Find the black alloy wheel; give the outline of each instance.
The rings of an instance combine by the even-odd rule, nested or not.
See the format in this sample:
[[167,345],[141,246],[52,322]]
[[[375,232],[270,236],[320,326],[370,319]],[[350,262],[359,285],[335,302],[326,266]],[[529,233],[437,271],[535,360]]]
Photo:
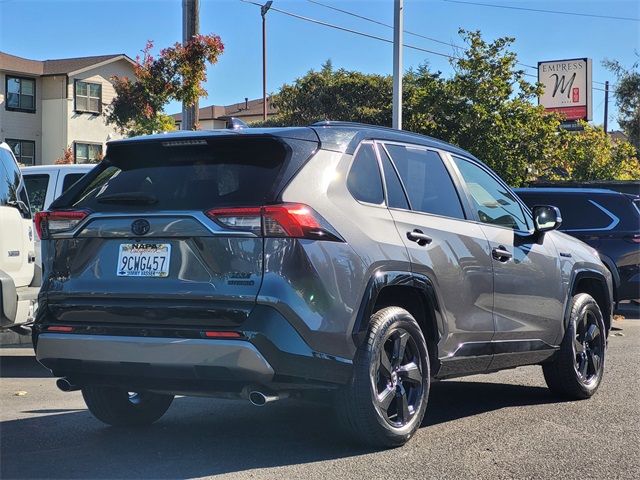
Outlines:
[[410,333],[400,327],[390,332],[381,350],[377,368],[373,371],[371,380],[376,396],[376,407],[390,425],[397,428],[407,425],[419,409],[423,398],[423,386],[422,363],[417,345]]

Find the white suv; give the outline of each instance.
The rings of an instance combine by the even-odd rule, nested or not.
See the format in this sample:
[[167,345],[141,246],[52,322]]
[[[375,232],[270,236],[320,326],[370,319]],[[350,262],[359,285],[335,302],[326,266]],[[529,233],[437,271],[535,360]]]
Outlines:
[[5,143],[0,143],[0,329],[9,328],[21,332],[21,325],[33,319],[41,276],[40,270],[35,267],[34,231],[28,197],[23,179],[15,158],[9,146]]

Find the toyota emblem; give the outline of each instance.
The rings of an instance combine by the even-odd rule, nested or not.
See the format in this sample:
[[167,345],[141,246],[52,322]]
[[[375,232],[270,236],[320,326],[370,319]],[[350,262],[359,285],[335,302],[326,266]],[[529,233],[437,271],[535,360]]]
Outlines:
[[136,235],[142,236],[148,233],[150,229],[150,225],[148,221],[144,219],[137,219],[132,223],[131,228],[132,232]]

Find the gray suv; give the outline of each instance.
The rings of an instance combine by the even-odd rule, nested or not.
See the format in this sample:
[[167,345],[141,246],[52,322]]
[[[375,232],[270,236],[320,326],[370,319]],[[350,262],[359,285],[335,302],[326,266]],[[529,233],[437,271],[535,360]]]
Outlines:
[[88,408],[99,419],[111,425],[142,425],[156,421],[167,411],[175,394],[244,398],[259,406],[289,396],[335,401],[339,422],[361,441],[381,447],[405,444],[423,422],[431,381],[539,363],[551,391],[574,400],[592,396],[601,383],[612,308],[612,277],[591,247],[557,231],[561,213],[552,206],[535,206],[532,213],[493,172],[467,152],[432,138],[389,129],[341,122],[323,122],[303,128],[246,129],[171,133],[110,142],[105,159],[35,219],[42,241],[44,275],[33,339],[38,360],[60,378],[57,385],[65,391],[81,389]]

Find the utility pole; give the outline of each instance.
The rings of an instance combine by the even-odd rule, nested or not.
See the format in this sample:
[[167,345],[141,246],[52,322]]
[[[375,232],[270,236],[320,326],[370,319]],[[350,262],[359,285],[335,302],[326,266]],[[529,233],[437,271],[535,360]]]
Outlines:
[[402,59],[403,49],[403,0],[394,0],[394,23],[393,58],[393,87],[392,110],[392,128],[402,130],[402,83],[403,63]]
[[609,92],[609,81],[605,81],[605,90],[604,111],[604,129],[605,135],[608,131],[608,114]]
[[266,15],[274,1],[270,0],[261,6],[262,26],[262,47],[263,79],[263,121],[267,121],[267,103],[266,84],[267,78],[266,55]]
[[[183,44],[186,44],[195,35],[199,34],[199,0],[182,0],[182,18]],[[183,103],[182,114],[182,130],[194,130],[199,120],[199,103],[197,99],[193,106],[188,106]]]

